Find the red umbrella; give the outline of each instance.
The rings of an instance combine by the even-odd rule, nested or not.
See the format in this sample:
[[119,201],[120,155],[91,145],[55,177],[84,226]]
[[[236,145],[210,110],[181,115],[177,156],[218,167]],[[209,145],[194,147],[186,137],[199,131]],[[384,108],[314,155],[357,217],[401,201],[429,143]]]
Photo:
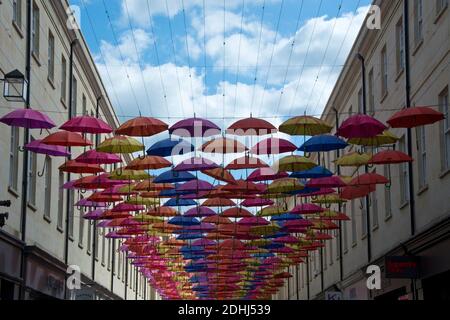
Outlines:
[[369,185],[384,184],[388,184],[389,180],[385,177],[381,175],[374,173],[368,173],[355,177],[349,184],[350,186]]
[[127,165],[125,169],[128,170],[142,170],[159,169],[169,167],[172,165],[169,161],[162,157],[156,156],[147,156],[142,159],[143,158],[137,158],[133,160]]
[[74,160],[72,160],[65,163],[59,167],[60,171],[73,173],[80,174],[86,173],[87,174],[94,174],[99,173],[105,171],[99,165],[91,164],[80,163]]
[[118,135],[124,135],[136,137],[140,137],[151,136],[168,130],[168,125],[165,123],[157,119],[148,117],[137,117],[126,122],[119,127],[115,132]]
[[202,173],[207,175],[217,180],[229,183],[235,183],[235,179],[228,171],[221,167],[219,167],[219,168],[207,170],[203,170]]
[[83,189],[105,189],[118,184],[123,184],[128,182],[126,181],[121,181],[111,180],[107,177],[110,175],[105,173],[97,176],[89,176],[78,179],[74,184],[75,189],[76,188]]
[[297,146],[287,140],[278,138],[270,138],[262,141],[255,145],[250,151],[251,153],[261,155],[281,154],[284,153],[293,152],[297,150]]
[[76,161],[81,163],[92,164],[111,164],[118,163],[122,162],[121,158],[115,154],[99,152],[95,150],[89,150],[76,158]]
[[338,135],[349,139],[354,138],[369,138],[374,137],[383,133],[387,128],[384,124],[374,118],[367,115],[357,114],[349,118],[342,123],[338,130]]
[[253,215],[247,210],[243,208],[233,207],[222,212],[224,213],[220,214],[225,217],[234,218],[239,218],[252,217]]
[[425,125],[432,124],[441,120],[445,119],[445,117],[442,113],[432,109],[429,107],[413,107],[409,108],[406,108],[394,114],[387,122],[392,128],[412,128]]
[[88,201],[99,202],[119,202],[123,200],[122,197],[118,196],[110,195],[106,195],[99,192],[93,194],[87,198]]
[[272,169],[273,168],[267,167],[265,168],[261,168],[257,169],[250,174],[247,179],[249,181],[255,182],[266,181],[279,180],[277,179],[287,178],[289,175],[285,172],[277,172]]
[[365,197],[376,190],[376,185],[358,185],[354,186],[348,186],[342,189],[340,196],[343,199],[348,200],[352,200]]
[[242,136],[257,136],[275,133],[278,131],[273,125],[266,121],[261,119],[255,118],[250,117],[250,118],[243,119],[238,121],[233,124],[227,129],[227,133],[230,134]]
[[42,140],[42,143],[49,145],[53,145],[70,147],[81,146],[91,146],[92,142],[87,139],[84,139],[80,134],[67,131],[61,131],[51,134]]
[[269,165],[265,163],[265,162],[255,157],[245,156],[234,160],[225,167],[225,169],[230,170],[252,169],[262,168],[267,167],[269,167]]
[[327,177],[311,179],[306,183],[306,187],[313,188],[337,188],[346,186],[346,184],[340,177],[336,176],[330,176],[332,177]]
[[370,161],[368,163],[381,165],[382,164],[396,164],[408,162],[412,162],[413,158],[410,157],[406,154],[400,151],[390,150],[384,150],[386,151],[381,151],[374,155]]
[[112,128],[108,124],[101,120],[91,116],[80,116],[71,119],[63,124],[60,129],[72,132],[89,133],[93,134],[108,133],[112,133]]

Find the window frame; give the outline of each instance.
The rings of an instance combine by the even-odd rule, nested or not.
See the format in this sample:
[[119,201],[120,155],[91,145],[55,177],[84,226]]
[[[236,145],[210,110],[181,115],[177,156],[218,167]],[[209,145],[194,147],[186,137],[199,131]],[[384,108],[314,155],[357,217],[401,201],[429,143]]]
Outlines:
[[52,86],[54,82],[55,70],[55,38],[51,30],[49,30],[48,39],[48,66],[48,79],[52,84]]
[[37,2],[33,2],[32,15],[32,19],[31,34],[32,54],[37,58],[39,57],[40,51],[40,10],[36,3]]
[[[33,208],[35,208],[36,204],[37,179],[37,154],[33,152],[29,152],[28,155],[28,167],[27,171],[28,179],[27,200],[27,204]],[[35,140],[31,135],[30,138],[30,142],[34,141]]]
[[18,182],[19,160],[19,147],[20,131],[19,127],[12,126],[11,129],[10,144],[9,159],[10,171],[9,176],[8,187],[15,192],[17,192],[18,186]]
[[65,104],[67,100],[67,61],[64,55],[62,55],[61,58],[61,90],[60,94],[62,96],[60,97],[61,101]]
[[448,85],[439,95],[439,105],[440,111],[444,114],[445,118],[440,124],[441,149],[441,171],[444,173],[450,171],[450,121],[449,90]]
[[417,164],[418,162],[418,174],[419,190],[426,188],[427,184],[427,160],[426,137],[426,126],[421,126],[416,128],[416,132],[418,159]]
[[404,30],[404,26],[403,17],[401,17],[397,23],[396,26],[396,59],[397,75],[401,74],[404,70],[406,65],[405,62],[405,45]]
[[383,101],[384,97],[388,94],[388,62],[387,51],[387,47],[388,46],[384,45],[381,51],[380,58],[380,62],[381,72],[380,70],[381,78],[381,98]]
[[46,156],[44,162],[45,160],[45,166],[46,172],[45,170],[44,189],[44,217],[48,219],[52,218],[51,217],[51,206],[52,184],[52,159],[50,156]]
[[16,25],[15,26],[19,28],[19,30],[22,30],[22,0],[12,0],[13,8],[12,22]]
[[423,1],[421,0],[414,0],[414,42],[416,47],[420,45],[420,44],[423,40]]

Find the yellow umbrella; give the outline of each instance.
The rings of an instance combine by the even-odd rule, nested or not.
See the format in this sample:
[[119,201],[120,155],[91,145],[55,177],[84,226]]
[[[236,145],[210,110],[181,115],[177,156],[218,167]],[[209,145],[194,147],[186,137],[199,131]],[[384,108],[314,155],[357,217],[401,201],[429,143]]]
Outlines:
[[351,176],[346,176],[343,175],[339,176],[344,183],[348,185],[353,179],[353,177]]
[[139,196],[133,196],[124,202],[128,204],[141,205],[151,206],[159,204],[159,200],[157,199],[147,198],[143,198]]
[[142,213],[134,216],[133,219],[137,221],[142,222],[142,221],[147,222],[153,224],[151,223],[163,222],[164,220],[164,218],[162,217],[156,217],[147,215],[143,213]]
[[280,171],[296,172],[308,170],[313,168],[317,166],[318,165],[311,160],[305,157],[296,155],[291,155],[283,158],[278,161],[275,165],[275,169],[277,169]]
[[347,200],[340,198],[340,196],[336,194],[329,194],[327,195],[323,195],[319,196],[315,199],[312,200],[312,203],[319,204],[330,204],[337,203],[335,204],[343,203],[347,202]]
[[277,180],[276,180],[271,183],[268,187],[267,189],[268,193],[287,193],[299,190],[304,189],[304,185],[297,179],[293,178],[285,178]]
[[266,207],[257,212],[257,216],[265,217],[270,216],[280,215],[288,212],[288,211],[287,207],[273,206],[269,206],[267,207]]
[[110,173],[109,179],[114,180],[140,180],[152,178],[153,177],[146,172],[147,171],[141,170],[129,170],[121,168],[119,168]]
[[349,145],[350,144],[362,146],[369,146],[376,147],[395,144],[399,139],[399,138],[389,131],[387,130],[380,135],[378,135],[372,138],[353,138],[348,140]]
[[116,153],[120,154],[133,153],[138,151],[142,151],[145,147],[140,142],[133,138],[125,136],[114,136],[114,137],[107,139],[100,144],[96,149],[98,152]]
[[312,136],[330,133],[333,127],[322,120],[311,116],[299,116],[290,119],[279,126],[279,131],[290,135],[297,136]]
[[335,161],[335,164],[339,166],[348,167],[357,167],[365,165],[367,165],[370,160],[371,160],[372,156],[371,154],[365,153],[361,154],[357,152],[353,152],[342,156]]
[[258,236],[269,235],[274,234],[280,230],[280,228],[279,226],[274,224],[269,224],[271,225],[261,226],[255,226],[250,228],[250,233],[254,235],[260,235]]

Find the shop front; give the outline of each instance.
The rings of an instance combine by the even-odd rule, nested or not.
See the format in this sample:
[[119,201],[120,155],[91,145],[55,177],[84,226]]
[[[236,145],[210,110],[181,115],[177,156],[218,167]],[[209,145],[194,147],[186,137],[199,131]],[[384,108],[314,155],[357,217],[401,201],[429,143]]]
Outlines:
[[22,249],[22,243],[8,234],[0,230],[0,300],[17,300],[19,297],[19,290],[21,281],[20,274],[20,268]]

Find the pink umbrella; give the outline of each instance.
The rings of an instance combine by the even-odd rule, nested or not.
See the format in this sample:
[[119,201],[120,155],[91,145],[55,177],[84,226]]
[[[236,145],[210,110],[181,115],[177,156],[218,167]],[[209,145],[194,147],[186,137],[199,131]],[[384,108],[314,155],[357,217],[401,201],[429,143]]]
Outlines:
[[91,116],[80,116],[71,119],[63,124],[60,129],[72,132],[89,133],[93,134],[108,133],[112,133],[112,128],[108,124],[101,120]]
[[292,244],[299,243],[299,239],[296,237],[291,235],[287,235],[289,236],[286,236],[274,239],[273,242],[280,243],[285,243]]
[[336,176],[330,176],[332,177],[327,177],[311,179],[306,183],[306,187],[313,188],[337,188],[344,187],[347,185],[346,184],[340,177]]
[[175,189],[178,191],[208,191],[214,189],[213,185],[206,181],[200,180],[192,180],[190,181],[185,183],[177,188]]
[[122,162],[121,158],[118,155],[109,153],[99,152],[95,150],[89,150],[76,158],[76,161],[80,163],[93,164],[111,164],[118,163]]
[[258,198],[255,198],[251,199],[245,199],[241,204],[242,206],[247,207],[258,207],[270,205],[273,205],[274,203],[273,201],[269,199]]
[[291,210],[290,213],[295,214],[306,214],[304,215],[311,214],[315,214],[323,212],[324,210],[323,208],[317,205],[313,204],[305,203],[307,204],[302,204],[298,205]]
[[356,138],[369,138],[374,137],[383,133],[388,127],[382,123],[374,118],[367,115],[358,114],[353,116],[352,116],[342,123],[337,133],[338,135],[349,139]]
[[113,212],[124,212],[139,211],[144,210],[147,208],[144,206],[140,205],[136,205],[124,203],[120,203],[113,207],[114,208],[110,210]]
[[61,146],[57,146],[47,145],[43,143],[42,144],[42,140],[35,140],[25,145],[25,147],[24,148],[32,152],[51,156],[60,157],[66,157],[70,156],[70,154],[67,149]]
[[267,167],[265,168],[261,168],[257,169],[250,174],[247,179],[249,181],[255,182],[264,181],[269,181],[276,180],[289,177],[287,176],[289,175],[285,172],[277,172],[272,169],[273,168]]
[[197,118],[192,118],[188,119],[182,120],[173,125],[169,130],[169,133],[177,136],[186,137],[207,137],[220,134],[221,130],[217,125],[210,121],[205,119]]
[[84,215],[83,218],[89,220],[99,220],[104,211],[103,209],[97,209],[93,211],[91,211],[89,212]]
[[297,146],[296,146],[288,140],[276,138],[270,138],[262,141],[255,145],[250,151],[251,153],[260,155],[283,154],[281,153],[293,152],[297,150]]
[[205,207],[199,206],[201,207],[196,207],[188,210],[188,211],[185,212],[184,216],[191,217],[204,217],[213,216],[217,214],[211,209],[207,207]]
[[67,182],[60,187],[63,189],[67,189],[72,190],[70,189],[75,189],[75,182],[78,180],[72,180],[68,182]]
[[83,198],[76,203],[75,206],[80,207],[89,207],[104,208],[108,207],[108,204],[104,202],[96,202],[90,201],[85,198]]
[[246,217],[241,219],[238,223],[239,225],[252,226],[264,226],[269,224],[269,221],[261,217],[256,217],[256,216],[254,217]]
[[210,160],[204,158],[198,157],[193,157],[182,162],[176,166],[173,170],[176,171],[200,171],[213,169],[220,168],[217,164]]
[[22,127],[32,129],[50,129],[56,126],[52,120],[46,115],[38,111],[31,109],[18,109],[11,112],[0,118],[0,122],[4,123],[10,126]]

